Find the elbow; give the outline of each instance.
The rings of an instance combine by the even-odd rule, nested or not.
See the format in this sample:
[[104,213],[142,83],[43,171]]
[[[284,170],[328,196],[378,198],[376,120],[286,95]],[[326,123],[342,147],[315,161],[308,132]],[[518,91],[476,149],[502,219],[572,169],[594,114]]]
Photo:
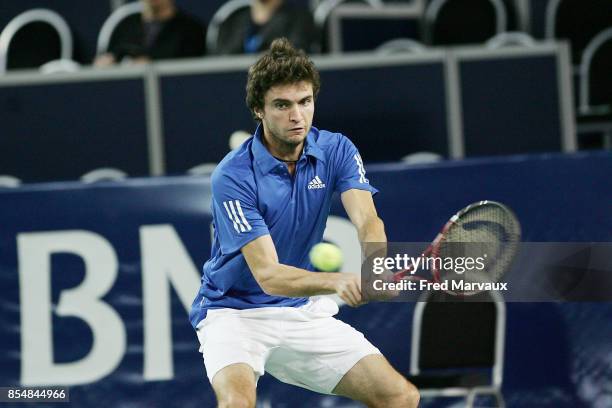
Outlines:
[[265,294],[271,296],[276,296],[278,295],[275,291],[273,286],[269,284],[270,283],[265,280],[261,281],[259,280],[257,281],[260,287]]
[[258,284],[264,293],[271,296],[279,296],[283,294],[279,293],[274,281],[274,269],[271,265],[266,267],[262,267],[255,271],[252,271],[255,279]]

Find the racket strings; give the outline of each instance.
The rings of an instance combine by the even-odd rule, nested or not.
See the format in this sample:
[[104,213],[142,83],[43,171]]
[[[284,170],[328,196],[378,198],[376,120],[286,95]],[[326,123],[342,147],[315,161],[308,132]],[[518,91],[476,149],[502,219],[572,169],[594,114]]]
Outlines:
[[463,258],[481,258],[484,268],[473,268],[468,271],[464,268],[444,269],[440,270],[440,277],[444,280],[460,279],[466,282],[495,282],[499,280],[511,263],[517,250],[520,239],[520,225],[514,215],[507,209],[497,204],[492,203],[478,205],[468,209],[457,217],[454,224],[447,231],[444,238],[439,247],[439,256],[443,259],[449,257],[454,259]]

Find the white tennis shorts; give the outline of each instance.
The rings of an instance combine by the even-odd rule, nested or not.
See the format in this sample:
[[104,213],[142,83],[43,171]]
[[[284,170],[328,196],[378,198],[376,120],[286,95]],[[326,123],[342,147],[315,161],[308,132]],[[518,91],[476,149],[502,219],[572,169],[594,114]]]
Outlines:
[[206,318],[197,326],[197,333],[201,346],[199,350],[203,355],[207,375],[211,383],[216,373],[226,366],[237,363],[245,363],[252,367],[257,379],[266,372],[283,382],[305,388],[319,393],[330,394],[345,374],[360,360],[367,355],[381,353],[362,334],[349,325],[332,317],[338,312],[338,306],[329,297],[316,297],[310,299],[308,303],[300,307],[268,307],[242,310],[226,309],[209,310]]

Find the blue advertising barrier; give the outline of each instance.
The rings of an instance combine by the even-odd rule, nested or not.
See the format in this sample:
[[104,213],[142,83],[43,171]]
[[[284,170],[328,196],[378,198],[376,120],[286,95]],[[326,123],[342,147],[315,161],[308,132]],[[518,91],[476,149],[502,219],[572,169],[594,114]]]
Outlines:
[[[53,183],[0,190],[0,367],[0,386],[63,384],[70,388],[71,407],[214,407],[214,394],[205,377],[197,339],[187,319],[187,311],[199,284],[199,270],[210,251],[210,183],[208,178],[174,178],[140,179],[95,184]],[[390,241],[429,241],[452,212],[473,201],[492,198],[513,207],[522,222],[526,241],[612,241],[612,155],[608,153],[591,154],[523,156],[412,166],[398,164],[371,166],[367,177],[382,191],[375,200],[386,227]],[[612,359],[612,305],[608,303],[508,304],[508,314],[503,391],[509,407],[557,407],[602,406],[609,400]],[[413,304],[379,303],[352,309],[343,306],[338,317],[362,331],[402,373],[408,372]],[[282,384],[265,374],[258,384],[258,406],[286,407],[359,406],[339,397],[323,396]],[[357,248],[356,236],[337,199],[328,222],[326,238],[346,249]],[[359,268],[359,259],[346,259],[345,270]],[[26,403],[4,405],[24,408]]]

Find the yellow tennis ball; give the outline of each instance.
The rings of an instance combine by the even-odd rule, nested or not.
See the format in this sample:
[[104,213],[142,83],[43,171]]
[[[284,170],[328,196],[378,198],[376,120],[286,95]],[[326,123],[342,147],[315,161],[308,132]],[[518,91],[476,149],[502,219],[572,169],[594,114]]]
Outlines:
[[317,270],[325,272],[333,272],[337,271],[341,268],[343,261],[343,256],[341,250],[335,245],[328,243],[319,243],[314,246],[309,253],[310,262]]

